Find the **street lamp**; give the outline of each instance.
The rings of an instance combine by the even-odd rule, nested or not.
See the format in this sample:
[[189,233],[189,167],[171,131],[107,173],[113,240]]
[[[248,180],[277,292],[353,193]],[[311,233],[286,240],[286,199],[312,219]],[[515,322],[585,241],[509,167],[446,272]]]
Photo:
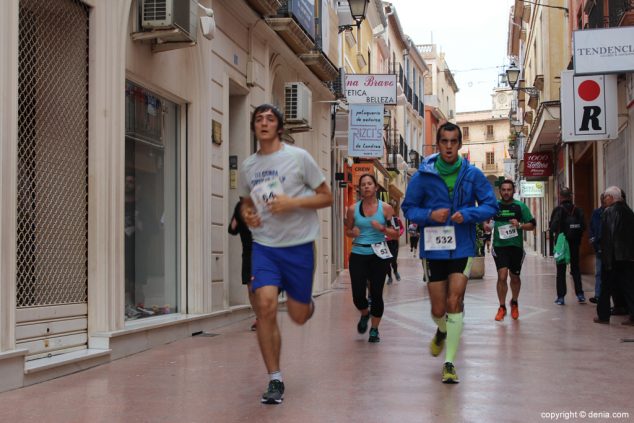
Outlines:
[[352,17],[357,22],[357,26],[360,26],[361,22],[365,19],[367,5],[370,0],[348,0],[349,5]]
[[408,154],[410,163],[413,163],[415,168],[416,169],[417,169],[419,164],[418,162],[419,154],[416,150],[412,149],[411,149]]
[[511,61],[510,67],[506,69],[506,74],[508,85],[514,90],[520,90],[525,92],[531,97],[536,97],[539,95],[539,91],[534,87],[525,87],[515,86],[517,85],[520,73],[520,69],[516,67],[515,63]]
[[[357,28],[359,28],[366,15],[367,4],[369,3],[369,0],[348,0],[348,3],[352,18],[356,23]],[[353,27],[353,25],[342,25],[338,27],[340,33],[346,30],[351,30]]]

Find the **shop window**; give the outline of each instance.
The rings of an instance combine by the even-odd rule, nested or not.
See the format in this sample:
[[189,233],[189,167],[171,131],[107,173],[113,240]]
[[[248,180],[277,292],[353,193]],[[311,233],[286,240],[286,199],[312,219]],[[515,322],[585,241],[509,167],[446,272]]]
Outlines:
[[179,236],[178,229],[178,177],[179,173],[178,158],[179,133],[178,128],[179,106],[131,82],[126,82],[125,180],[124,192],[125,200],[125,318],[128,320],[179,312],[178,255]]

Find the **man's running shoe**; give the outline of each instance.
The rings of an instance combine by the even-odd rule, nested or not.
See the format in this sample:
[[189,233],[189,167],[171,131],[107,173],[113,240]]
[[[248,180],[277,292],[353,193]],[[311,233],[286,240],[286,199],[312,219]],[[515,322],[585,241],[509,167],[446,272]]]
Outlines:
[[507,312],[505,307],[500,306],[496,315],[495,318],[496,321],[502,321],[504,318]]
[[257,329],[257,321],[258,323],[257,318],[253,323],[250,328],[251,331],[256,331]]
[[579,304],[585,304],[586,302],[585,296],[583,294],[579,294],[578,296],[577,294],[577,299]]
[[443,366],[442,375],[442,382],[445,383],[450,384],[459,383],[459,380],[454,364],[449,362],[445,362]]
[[518,303],[516,302],[511,301],[511,315],[514,320],[517,320],[519,317],[519,312]]
[[439,355],[442,351],[444,347],[446,336],[447,334],[440,331],[438,328],[435,335],[430,343],[430,351],[431,355],[435,357]]
[[284,387],[284,383],[280,381],[275,379],[270,381],[268,387],[267,391],[263,393],[261,400],[262,403],[269,404],[279,404],[283,401]]
[[379,332],[377,328],[371,328],[370,330],[368,342],[372,343],[376,343],[380,342]]
[[589,298],[589,302],[595,304],[599,303],[598,302],[598,297],[596,296]]
[[391,285],[393,282],[392,277],[390,276],[388,276],[387,281],[387,285]]
[[555,304],[560,305],[565,305],[564,298],[562,297],[557,297],[557,298],[554,302]]
[[361,315],[357,326],[357,330],[359,334],[363,334],[367,331],[368,327],[368,321],[370,317],[369,313],[366,315]]
[[401,277],[399,273],[395,271],[394,274],[395,272],[395,277],[397,281],[401,281]]

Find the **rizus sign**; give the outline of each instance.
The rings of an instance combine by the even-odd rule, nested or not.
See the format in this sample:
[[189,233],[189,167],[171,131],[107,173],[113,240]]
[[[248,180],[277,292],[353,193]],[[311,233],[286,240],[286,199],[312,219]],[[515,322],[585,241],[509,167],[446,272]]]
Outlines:
[[618,96],[616,75],[597,75],[575,76],[572,71],[561,71],[561,106],[562,138],[563,142],[604,140],[617,138],[617,123],[618,113],[617,102]]
[[551,154],[546,152],[542,152],[538,153],[524,153],[524,177],[546,178],[553,175],[553,171]]

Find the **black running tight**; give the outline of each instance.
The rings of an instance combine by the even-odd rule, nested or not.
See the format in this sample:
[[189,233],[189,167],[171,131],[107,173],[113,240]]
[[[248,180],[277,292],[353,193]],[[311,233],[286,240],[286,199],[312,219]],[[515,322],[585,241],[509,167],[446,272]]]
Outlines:
[[368,308],[368,303],[366,295],[366,290],[369,285],[372,301],[370,313],[373,317],[382,317],[384,309],[384,304],[382,296],[385,280],[389,265],[389,260],[382,259],[373,254],[371,255],[363,255],[351,253],[349,263],[349,270],[351,279],[353,302],[357,309],[362,310]]

